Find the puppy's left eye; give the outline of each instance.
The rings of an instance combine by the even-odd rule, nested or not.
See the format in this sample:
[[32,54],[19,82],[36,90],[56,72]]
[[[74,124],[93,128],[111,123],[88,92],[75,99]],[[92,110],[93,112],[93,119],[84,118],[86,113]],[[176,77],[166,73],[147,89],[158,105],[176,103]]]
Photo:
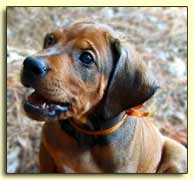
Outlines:
[[81,64],[87,67],[89,67],[93,64],[95,63],[94,58],[91,52],[85,51],[81,53],[79,57],[79,60]]
[[47,48],[52,45],[56,44],[57,41],[56,40],[55,36],[52,34],[48,34],[45,38],[43,46],[45,48]]

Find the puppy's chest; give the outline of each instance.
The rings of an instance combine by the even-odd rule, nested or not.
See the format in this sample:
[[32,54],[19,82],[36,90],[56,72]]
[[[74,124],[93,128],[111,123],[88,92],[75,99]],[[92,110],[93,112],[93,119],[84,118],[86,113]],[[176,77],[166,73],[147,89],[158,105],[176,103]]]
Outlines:
[[56,166],[58,167],[59,172],[66,173],[101,173],[102,171],[95,162],[92,155],[90,151],[84,150],[86,151],[76,151],[73,149],[68,149],[68,152],[71,151],[71,156],[69,152],[68,154],[66,150],[64,154],[64,151],[58,152],[56,156],[55,157]]
[[[67,145],[65,149],[63,148],[59,148],[57,153],[53,154],[57,166],[60,170],[60,172],[73,173],[102,173],[106,172],[106,173],[119,171],[120,167],[127,167],[129,162],[127,151],[114,145],[97,145],[93,147],[90,149],[82,149],[79,145],[72,147],[74,146],[69,146]],[[51,150],[54,147],[50,147]]]
[[[118,139],[115,143],[101,144],[97,144],[89,146],[84,146],[79,144],[76,139],[60,131],[50,131],[48,127],[47,130],[43,132],[44,134],[44,142],[46,143],[46,147],[51,156],[54,160],[59,172],[74,173],[91,173],[114,172],[121,167],[127,166],[128,160],[128,148],[127,144],[125,144],[123,140],[118,141]],[[48,132],[57,132],[52,134]]]

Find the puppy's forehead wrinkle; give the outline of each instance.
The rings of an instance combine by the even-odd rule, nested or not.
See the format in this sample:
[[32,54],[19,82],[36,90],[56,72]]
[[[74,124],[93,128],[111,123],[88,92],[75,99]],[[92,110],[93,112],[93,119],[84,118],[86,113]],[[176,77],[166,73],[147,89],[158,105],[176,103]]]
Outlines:
[[[106,40],[106,39],[108,35],[113,37],[117,38],[116,34],[117,34],[113,29],[108,26],[104,24],[99,24],[91,22],[85,22],[83,23],[77,23],[68,27],[66,27],[65,35],[69,41],[70,40],[79,37],[91,38],[94,43],[95,41],[95,44],[99,44],[97,43],[102,40]],[[101,50],[103,50],[102,48]]]
[[35,55],[38,57],[42,57],[55,55],[59,55],[64,53],[67,54],[71,52],[70,49],[70,48],[62,46],[61,44],[57,44],[57,45],[50,47],[51,48],[44,49],[40,52],[37,54]]

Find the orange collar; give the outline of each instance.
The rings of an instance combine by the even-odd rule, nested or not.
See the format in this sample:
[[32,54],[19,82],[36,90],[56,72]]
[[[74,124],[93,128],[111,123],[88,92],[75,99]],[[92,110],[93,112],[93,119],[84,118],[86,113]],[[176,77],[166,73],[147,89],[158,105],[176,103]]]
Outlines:
[[88,130],[80,128],[79,126],[72,121],[70,121],[71,125],[78,131],[84,134],[91,135],[106,135],[111,133],[115,131],[124,123],[128,116],[144,117],[149,115],[149,112],[144,112],[136,111],[136,110],[141,108],[143,106],[142,104],[131,108],[127,110],[118,123],[113,126],[110,128],[109,128],[102,130]]

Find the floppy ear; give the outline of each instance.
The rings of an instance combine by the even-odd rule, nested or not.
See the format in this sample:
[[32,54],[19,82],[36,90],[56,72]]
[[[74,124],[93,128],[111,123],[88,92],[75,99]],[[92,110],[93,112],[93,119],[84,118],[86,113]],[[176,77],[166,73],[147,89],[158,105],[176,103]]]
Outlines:
[[112,76],[110,80],[109,85],[106,96],[105,103],[105,108],[104,108],[106,116],[110,118],[115,116],[121,112],[128,109],[128,108],[133,107],[142,103],[149,99],[155,92],[158,87],[149,74],[148,69],[146,68],[144,63],[132,47],[125,47],[117,40],[112,40],[112,49],[113,61],[115,61],[115,68],[113,71]]

